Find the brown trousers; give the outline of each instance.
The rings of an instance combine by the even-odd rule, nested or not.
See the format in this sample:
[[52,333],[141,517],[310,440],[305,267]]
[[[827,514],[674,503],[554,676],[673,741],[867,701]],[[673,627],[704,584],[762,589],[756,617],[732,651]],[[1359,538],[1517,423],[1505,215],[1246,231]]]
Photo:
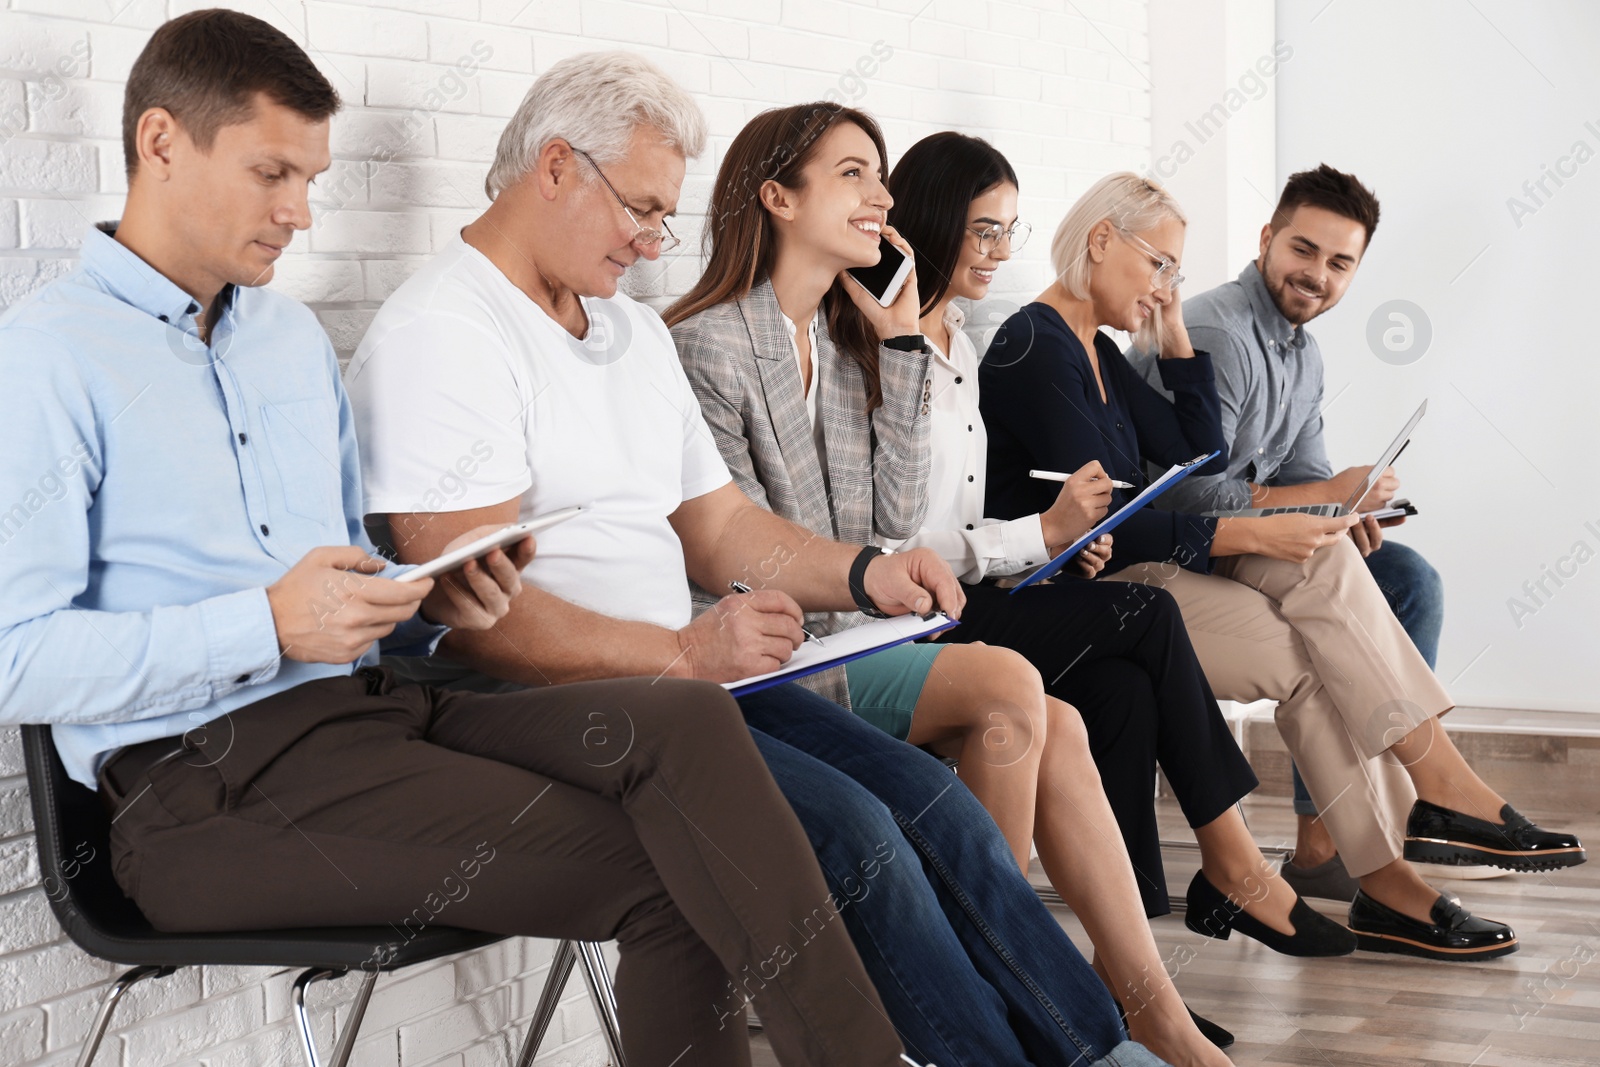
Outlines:
[[[828,890],[801,826],[767,770],[734,700],[712,683],[641,679],[584,683],[496,696],[398,684],[385,669],[364,667],[351,676],[311,682],[260,701],[206,725],[196,750],[130,775],[118,771],[149,763],[147,746],[119,754],[100,775],[117,806],[112,842],[115,877],[156,927],[174,932],[390,923],[403,933],[431,922],[504,934],[619,942],[616,990],[626,1054],[633,1067],[750,1064],[743,1012],[730,1013],[730,974],[772,971],[773,948],[793,941],[791,926],[828,900]],[[902,1048],[843,925],[831,924],[777,970],[754,1001],[782,1063],[888,1067]]]
[[1194,574],[1171,564],[1137,564],[1109,577],[1163,587],[1177,600],[1197,655],[1216,697],[1244,702],[1277,700],[1276,723],[1349,873],[1359,878],[1402,857],[1406,819],[1416,795],[1407,771],[1385,750],[1415,727],[1453,707],[1452,701],[1393,614],[1352,541],[1345,537],[1300,565],[1253,555],[1218,558],[1213,575]]

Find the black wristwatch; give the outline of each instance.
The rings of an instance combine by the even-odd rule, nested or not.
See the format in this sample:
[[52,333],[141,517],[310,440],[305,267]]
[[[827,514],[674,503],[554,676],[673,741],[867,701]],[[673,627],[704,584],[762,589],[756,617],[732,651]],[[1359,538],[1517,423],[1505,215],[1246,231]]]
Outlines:
[[880,343],[885,347],[899,351],[931,353],[931,348],[928,344],[924,335],[920,333],[895,336],[884,340]]
[[862,548],[851,565],[848,578],[849,589],[859,612],[874,618],[889,618],[888,614],[878,609],[865,590],[864,580],[866,569],[873,559],[886,553],[879,546],[870,545]]

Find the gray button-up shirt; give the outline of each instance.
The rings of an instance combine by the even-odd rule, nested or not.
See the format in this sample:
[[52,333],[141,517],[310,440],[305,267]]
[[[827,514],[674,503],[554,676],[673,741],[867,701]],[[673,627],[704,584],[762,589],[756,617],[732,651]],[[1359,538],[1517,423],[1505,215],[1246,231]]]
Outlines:
[[[1293,326],[1278,309],[1253,262],[1233,281],[1183,301],[1183,317],[1194,347],[1210,351],[1221,404],[1223,433],[1231,452],[1226,474],[1185,478],[1156,501],[1159,508],[1201,513],[1253,507],[1249,485],[1286,486],[1331,478],[1333,472],[1326,454],[1321,413],[1324,391],[1323,361],[1316,340],[1302,327]],[[1129,353],[1130,360],[1151,385],[1162,389],[1155,358],[1150,355]]]

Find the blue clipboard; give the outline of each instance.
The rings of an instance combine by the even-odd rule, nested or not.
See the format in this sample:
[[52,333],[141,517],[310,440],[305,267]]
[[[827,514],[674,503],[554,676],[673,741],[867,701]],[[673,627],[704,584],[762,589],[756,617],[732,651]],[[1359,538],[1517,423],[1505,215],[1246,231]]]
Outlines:
[[1220,454],[1216,451],[1172,467],[1121,508],[1106,518],[1066,549],[1010,590],[1013,595],[1024,588],[1053,576],[1098,537],[1114,529],[1178,481]]

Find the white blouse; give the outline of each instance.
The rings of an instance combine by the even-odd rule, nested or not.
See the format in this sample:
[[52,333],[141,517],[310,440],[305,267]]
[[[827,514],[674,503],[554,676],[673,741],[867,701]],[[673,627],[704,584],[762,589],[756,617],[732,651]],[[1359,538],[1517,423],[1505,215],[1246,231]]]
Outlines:
[[[805,389],[805,403],[812,431],[813,442],[821,469],[826,479],[828,469],[823,427],[818,418],[821,370],[818,354],[818,321],[820,311],[812,315],[808,329],[811,371],[809,387]],[[804,365],[798,343],[798,330],[796,325],[787,315],[780,312],[780,316],[789,334],[803,387],[805,382]]]
[[929,547],[948,562],[960,580],[973,584],[988,576],[1008,576],[1043,565],[1049,558],[1039,514],[1006,521],[983,517],[986,484],[987,434],[979,412],[978,355],[972,342],[961,330],[965,315],[952,302],[944,319],[951,340],[948,355],[930,341],[934,355],[931,361],[932,395],[930,418],[931,467],[928,488],[929,499],[924,528],[910,538],[899,541],[880,539],[881,546],[898,549]]

